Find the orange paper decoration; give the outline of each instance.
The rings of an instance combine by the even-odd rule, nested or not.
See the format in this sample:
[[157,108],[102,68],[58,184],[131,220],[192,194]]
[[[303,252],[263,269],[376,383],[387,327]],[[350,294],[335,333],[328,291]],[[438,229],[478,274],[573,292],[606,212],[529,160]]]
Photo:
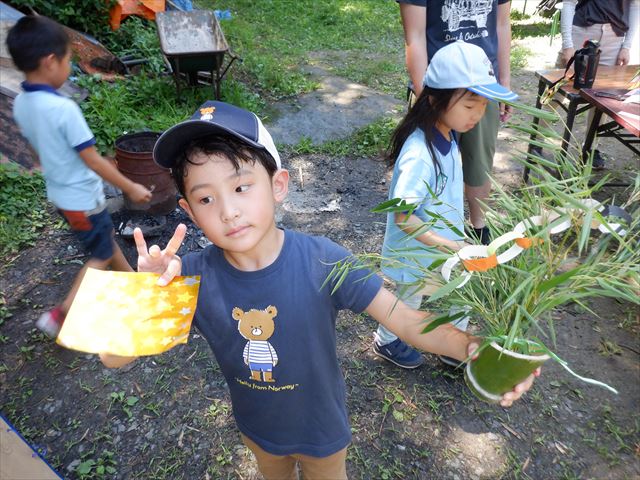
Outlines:
[[494,268],[498,265],[496,253],[487,257],[470,259],[462,259],[462,263],[467,271],[486,271],[492,268]]
[[137,15],[151,20],[155,20],[155,13],[165,11],[165,0],[118,0],[117,2],[110,11],[110,23],[112,30],[117,30],[120,26],[121,21],[130,15]]

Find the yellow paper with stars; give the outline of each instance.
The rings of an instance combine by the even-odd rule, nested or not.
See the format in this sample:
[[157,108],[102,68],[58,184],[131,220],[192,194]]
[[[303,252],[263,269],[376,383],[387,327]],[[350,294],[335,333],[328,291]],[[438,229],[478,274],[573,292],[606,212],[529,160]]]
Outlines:
[[187,343],[188,337],[196,306],[200,277],[176,277],[168,286],[157,286],[158,274],[146,273],[101,271],[89,268],[85,275],[57,339],[58,344],[71,349],[92,353],[107,353],[124,356],[137,356],[158,354],[166,351],[178,344]]

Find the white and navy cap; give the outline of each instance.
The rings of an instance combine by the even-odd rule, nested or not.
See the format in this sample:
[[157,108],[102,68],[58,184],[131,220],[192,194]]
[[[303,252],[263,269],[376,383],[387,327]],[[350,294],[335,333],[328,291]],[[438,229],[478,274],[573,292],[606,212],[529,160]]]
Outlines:
[[199,107],[190,119],[177,124],[164,132],[158,139],[154,147],[153,154],[154,161],[161,166],[168,168],[175,166],[176,160],[192,140],[214,134],[228,134],[254,147],[265,150],[274,158],[278,169],[281,169],[281,160],[272,138],[258,117],[253,113],[230,104],[217,101],[207,101]]
[[460,41],[456,41],[441,48],[434,54],[428,66],[424,82],[428,87],[439,89],[449,89],[464,88],[492,100],[505,101],[515,101],[519,96],[497,82],[492,64],[483,49],[473,44]]

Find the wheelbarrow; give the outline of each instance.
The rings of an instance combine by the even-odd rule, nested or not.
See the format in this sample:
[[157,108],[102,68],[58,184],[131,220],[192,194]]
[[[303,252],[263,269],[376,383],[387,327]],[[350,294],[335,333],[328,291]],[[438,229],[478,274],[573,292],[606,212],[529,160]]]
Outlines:
[[[190,85],[197,85],[199,71],[208,73],[214,86],[215,99],[220,99],[220,83],[234,61],[241,59],[230,52],[226,40],[213,11],[199,10],[188,12],[180,11],[158,12],[156,16],[157,29],[162,52],[173,73],[178,96],[180,96],[180,84],[181,74],[186,75]],[[225,54],[231,58],[224,66]]]

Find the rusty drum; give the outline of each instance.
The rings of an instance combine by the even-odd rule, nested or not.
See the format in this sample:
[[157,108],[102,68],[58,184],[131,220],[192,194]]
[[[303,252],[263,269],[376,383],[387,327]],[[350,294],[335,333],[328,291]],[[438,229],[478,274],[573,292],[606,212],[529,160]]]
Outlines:
[[172,212],[177,206],[176,189],[170,174],[170,170],[159,166],[153,160],[152,154],[154,145],[160,134],[156,132],[139,132],[124,135],[116,139],[115,145],[117,166],[120,172],[132,181],[143,185],[152,190],[152,198],[150,202],[142,204],[133,203],[125,194],[125,207],[130,210],[143,211],[152,215],[166,215]]

